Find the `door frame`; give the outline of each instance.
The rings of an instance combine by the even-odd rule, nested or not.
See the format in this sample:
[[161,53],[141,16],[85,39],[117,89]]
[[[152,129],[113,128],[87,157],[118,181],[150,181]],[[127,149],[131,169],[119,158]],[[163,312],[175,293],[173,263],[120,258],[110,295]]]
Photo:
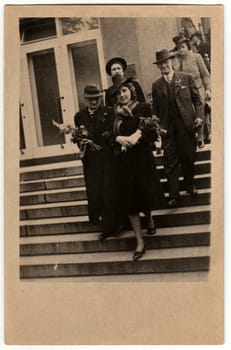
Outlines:
[[66,142],[61,148],[61,145],[43,146],[38,146],[37,140],[36,121],[36,97],[33,87],[33,74],[29,56],[35,54],[40,51],[53,49],[55,55],[57,76],[60,95],[65,97],[61,101],[61,105],[64,125],[69,124],[73,125],[73,115],[79,110],[78,99],[78,93],[76,87],[73,63],[71,53],[71,47],[78,45],[82,42],[95,40],[97,49],[102,87],[104,90],[107,86],[107,80],[105,70],[105,64],[103,51],[102,40],[100,29],[96,29],[65,35],[60,35],[54,38],[28,43],[22,44],[21,49],[21,68],[20,91],[20,99],[22,111],[22,118],[26,148],[21,151],[20,159],[25,159],[50,156],[63,155],[77,152],[77,147],[70,142],[70,135],[65,135]]

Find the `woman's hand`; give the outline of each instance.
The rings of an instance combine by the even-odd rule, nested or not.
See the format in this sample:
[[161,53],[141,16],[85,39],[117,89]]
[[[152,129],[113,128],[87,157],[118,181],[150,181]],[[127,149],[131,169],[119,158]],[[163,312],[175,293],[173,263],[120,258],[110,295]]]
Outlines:
[[128,137],[130,144],[133,146],[138,142],[142,135],[141,130],[137,129],[136,132],[135,132],[131,135]]
[[129,141],[129,137],[125,136],[117,136],[115,140],[117,140],[115,141],[121,145],[121,146],[125,147],[129,147],[131,146],[131,142]]

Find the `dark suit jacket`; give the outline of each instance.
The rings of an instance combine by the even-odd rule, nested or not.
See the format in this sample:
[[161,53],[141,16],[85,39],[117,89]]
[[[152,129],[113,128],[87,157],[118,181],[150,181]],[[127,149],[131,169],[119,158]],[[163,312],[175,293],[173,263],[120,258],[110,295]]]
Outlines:
[[95,112],[93,117],[91,118],[87,109],[87,108],[77,113],[74,117],[75,126],[84,125],[89,133],[89,138],[93,140],[97,144],[104,148],[108,144],[107,140],[112,132],[114,118],[114,114],[112,108],[105,107],[100,105],[97,111]]
[[[175,95],[176,103],[178,107],[179,113],[183,120],[187,128],[190,132],[192,131],[195,118],[198,117],[202,118],[203,106],[199,92],[195,84],[192,76],[188,74],[177,72],[174,73],[175,83]],[[160,120],[160,124],[163,129],[168,129],[169,118],[168,103],[167,88],[163,76],[153,83],[152,88],[153,108],[153,112]]]
[[87,147],[84,158],[82,159],[88,199],[88,213],[90,221],[93,222],[103,215],[104,203],[107,203],[105,195],[109,190],[109,182],[111,175],[111,161],[112,157],[110,151],[109,140],[112,133],[114,116],[113,110],[106,107],[100,106],[93,116],[90,116],[87,108],[79,112],[74,116],[75,126],[79,126],[84,125],[88,131],[89,135],[88,136],[94,143],[101,146],[101,150],[97,151],[91,150],[91,148]]

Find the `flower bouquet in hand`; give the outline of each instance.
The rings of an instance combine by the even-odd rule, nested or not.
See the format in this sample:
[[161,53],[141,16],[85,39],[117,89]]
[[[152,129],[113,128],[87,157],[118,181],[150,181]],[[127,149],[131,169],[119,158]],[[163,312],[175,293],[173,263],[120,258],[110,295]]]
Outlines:
[[154,141],[156,152],[157,154],[161,154],[161,136],[163,136],[167,134],[167,130],[160,127],[160,121],[158,117],[154,115],[151,117],[146,118],[142,117],[138,119],[140,119],[139,129],[145,134],[145,133],[154,132],[156,133],[156,140]]
[[72,137],[71,141],[78,144],[80,151],[80,158],[84,158],[87,147],[88,147],[93,151],[97,151],[101,150],[101,146],[93,142],[89,137],[89,133],[85,126],[86,125],[80,125],[80,126],[73,129],[72,132]]
[[160,127],[160,121],[158,117],[154,115],[151,117],[140,117],[139,120],[140,120],[139,125],[139,129],[142,131],[155,131],[159,137],[160,136],[166,135],[167,132],[168,131]]
[[57,127],[60,131],[60,133],[67,134],[71,134],[71,142],[78,145],[80,152],[80,159],[84,158],[87,147],[94,151],[99,151],[102,147],[96,144],[90,139],[89,138],[89,133],[85,126],[83,125],[76,127],[69,125],[60,124],[52,120],[53,125]]

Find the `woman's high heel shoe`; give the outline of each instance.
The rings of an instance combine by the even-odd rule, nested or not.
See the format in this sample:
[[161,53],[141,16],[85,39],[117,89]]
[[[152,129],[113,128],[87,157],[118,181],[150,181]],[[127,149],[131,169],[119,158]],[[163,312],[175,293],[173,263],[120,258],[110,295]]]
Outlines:
[[146,249],[145,250],[145,245],[141,251],[135,251],[133,255],[133,260],[136,261],[142,257],[145,253]]

